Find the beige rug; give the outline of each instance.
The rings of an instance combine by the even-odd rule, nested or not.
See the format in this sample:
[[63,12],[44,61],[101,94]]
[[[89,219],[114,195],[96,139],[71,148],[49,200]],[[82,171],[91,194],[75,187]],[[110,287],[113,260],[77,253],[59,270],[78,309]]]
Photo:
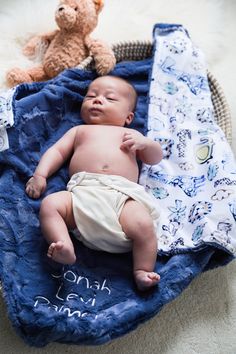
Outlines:
[[[28,348],[13,330],[8,320],[4,303],[0,299],[0,353],[9,354],[17,353],[24,354],[39,353],[60,354],[69,353],[126,354],[132,353],[159,354],[236,354],[236,261],[227,266],[201,275],[173,302],[169,304],[154,318],[126,336],[108,344],[98,347],[81,347],[58,344],[52,344],[42,349]],[[106,0],[104,9],[101,14],[99,24],[93,36],[101,38],[111,43],[127,40],[151,40],[153,24],[157,22],[180,23],[186,27],[194,41],[204,50],[210,71],[216,76],[226,94],[232,115],[233,131],[233,148],[236,152],[236,107],[235,92],[236,72],[235,68],[236,46],[236,0],[150,0],[146,3],[142,0]],[[6,70],[14,66],[28,67],[32,65],[21,53],[21,48],[29,36],[55,28],[53,14],[58,0],[0,0],[0,15],[0,90],[5,88],[4,78]]]

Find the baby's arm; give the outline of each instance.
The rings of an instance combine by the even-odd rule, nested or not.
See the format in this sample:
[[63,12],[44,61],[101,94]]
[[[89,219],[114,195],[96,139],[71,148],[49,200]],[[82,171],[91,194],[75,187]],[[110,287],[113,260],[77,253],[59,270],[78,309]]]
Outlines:
[[48,177],[49,177],[59,169],[62,165],[71,155],[74,149],[75,138],[78,127],[75,127],[71,129],[60,139],[51,147],[45,152],[40,160],[38,165],[32,177],[28,181],[26,185],[26,193],[32,198],[39,198],[41,194],[45,191],[47,183],[46,181]]
[[140,133],[139,132],[132,129],[130,129],[130,131],[125,132],[123,138],[123,142],[121,146],[121,149],[129,149],[129,150],[137,153],[137,157],[144,163],[152,165],[159,163],[162,160],[163,156],[161,145],[160,146],[159,142],[154,141],[144,136]]

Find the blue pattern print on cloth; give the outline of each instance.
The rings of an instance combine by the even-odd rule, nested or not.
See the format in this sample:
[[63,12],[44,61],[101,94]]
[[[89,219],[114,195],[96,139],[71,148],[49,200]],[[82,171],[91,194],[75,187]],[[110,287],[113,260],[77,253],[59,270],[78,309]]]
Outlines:
[[168,207],[168,208],[171,212],[170,216],[169,214],[169,219],[171,222],[175,222],[179,223],[185,218],[186,212],[186,206],[182,206],[182,200],[175,200],[175,207]]
[[217,163],[212,163],[214,164],[210,164],[208,168],[207,175],[209,181],[212,181],[216,176],[219,169],[219,167]]
[[12,101],[15,91],[14,87],[13,89],[8,90],[6,91],[0,92],[0,129],[4,127],[6,128],[10,128],[14,123],[13,113],[12,106]]
[[182,26],[178,26],[174,31],[168,31],[163,35],[157,26],[154,31],[156,42],[153,65],[150,82],[147,136],[160,142],[163,149],[163,160],[156,166],[143,165],[139,182],[144,185],[148,191],[156,197],[156,202],[159,206],[160,198],[162,211],[158,231],[160,252],[167,254],[190,249],[203,248],[215,244],[217,248],[221,247],[234,254],[236,253],[236,165],[232,151],[222,131],[215,121],[210,89],[208,83],[206,66],[204,56],[200,49],[195,46]]
[[198,190],[204,185],[205,180],[205,176],[203,175],[198,177],[184,176],[170,176],[167,174],[163,174],[160,172],[155,172],[155,174],[150,174],[150,178],[154,178],[163,183],[171,185],[175,187],[177,186],[181,188],[186,195],[190,197],[196,196],[199,191],[201,191],[202,190]]
[[160,142],[158,143],[162,144],[161,145],[164,158],[168,159],[171,155],[172,151],[172,146],[174,145],[174,141],[173,139],[169,139],[161,138],[159,139],[154,139]]
[[13,126],[14,122],[13,111],[12,106],[12,102],[15,91],[15,89],[14,88],[9,90],[0,92],[0,152],[5,150],[9,148],[7,129]]
[[232,214],[235,221],[236,221],[236,200],[233,200],[233,201],[229,203],[230,211]]
[[194,223],[204,218],[204,216],[210,213],[212,209],[212,203],[211,203],[204,201],[199,201],[195,203],[194,203],[191,208],[190,211],[189,216],[188,218],[189,222]]
[[167,197],[168,197],[169,194],[167,190],[166,189],[161,187],[162,188],[154,188],[152,191],[153,194],[155,198],[159,199],[163,199]]
[[194,244],[195,245],[199,245],[202,241],[201,239],[203,234],[204,228],[206,224],[207,223],[203,223],[203,224],[198,225],[195,229],[192,236],[192,240]]

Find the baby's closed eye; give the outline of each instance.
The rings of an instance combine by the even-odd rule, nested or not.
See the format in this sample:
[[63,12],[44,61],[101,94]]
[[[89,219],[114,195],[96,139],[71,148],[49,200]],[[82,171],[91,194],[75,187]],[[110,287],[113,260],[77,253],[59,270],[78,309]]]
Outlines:
[[97,97],[95,95],[89,94],[91,95],[87,95],[86,94],[85,99],[91,99]]
[[117,101],[117,98],[114,96],[107,96],[106,99],[110,101]]

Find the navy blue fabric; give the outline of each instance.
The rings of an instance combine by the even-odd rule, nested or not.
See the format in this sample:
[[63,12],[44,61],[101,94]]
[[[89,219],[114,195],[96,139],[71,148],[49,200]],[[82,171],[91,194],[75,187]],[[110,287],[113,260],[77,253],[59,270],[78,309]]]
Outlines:
[[[4,297],[12,324],[19,334],[28,344],[39,347],[54,341],[66,343],[87,344],[97,344],[106,342],[128,332],[157,313],[166,304],[178,296],[198,274],[204,271],[227,263],[232,260],[232,256],[223,251],[211,247],[194,253],[176,254],[158,257],[156,268],[161,275],[161,283],[148,293],[140,293],[135,286],[132,274],[132,254],[115,255],[91,250],[74,240],[78,262],[72,266],[62,266],[48,260],[46,256],[47,246],[41,234],[38,215],[41,200],[31,200],[25,193],[25,183],[32,174],[43,152],[70,128],[81,123],[79,114],[80,106],[88,85],[95,76],[95,73],[73,69],[64,72],[56,78],[47,82],[21,85],[17,89],[14,99],[15,126],[8,130],[10,149],[0,153],[0,198],[1,202],[0,223],[0,270]],[[139,96],[136,116],[133,127],[144,133],[146,132],[149,80],[149,74],[152,64],[151,59],[138,62],[119,63],[116,67],[113,74],[129,79],[135,85]],[[48,182],[47,194],[64,189],[68,179],[66,163]]]

